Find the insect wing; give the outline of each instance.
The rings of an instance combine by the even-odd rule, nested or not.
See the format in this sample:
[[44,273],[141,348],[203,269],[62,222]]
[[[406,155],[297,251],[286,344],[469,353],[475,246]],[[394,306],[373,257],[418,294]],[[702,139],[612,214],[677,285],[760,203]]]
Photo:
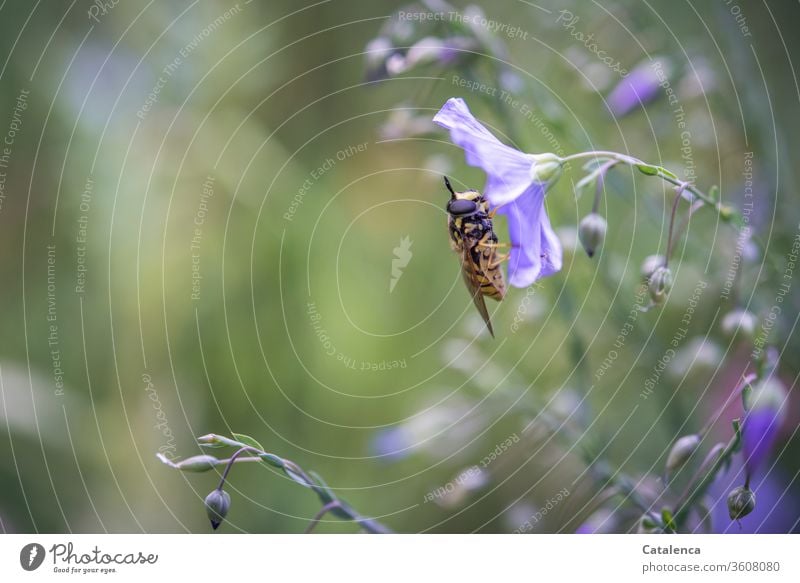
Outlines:
[[473,258],[471,250],[472,246],[465,241],[463,244],[462,267],[462,275],[466,286],[478,311],[484,320],[491,335],[494,337],[494,334],[490,318],[480,286],[481,277],[484,276],[483,271],[478,263],[477,264]]

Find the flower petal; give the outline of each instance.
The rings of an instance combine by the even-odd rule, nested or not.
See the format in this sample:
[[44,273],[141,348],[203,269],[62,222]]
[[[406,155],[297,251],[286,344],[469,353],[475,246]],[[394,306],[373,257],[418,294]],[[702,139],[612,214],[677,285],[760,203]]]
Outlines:
[[562,268],[562,250],[561,245],[551,226],[544,207],[545,186],[540,184],[533,184],[525,193],[514,201],[499,208],[498,212],[507,216],[509,236],[512,245],[509,261],[509,283],[516,287],[526,287],[534,283],[537,279],[554,274]]
[[472,115],[463,99],[459,98],[450,98],[432,120],[449,131],[453,142],[465,150],[467,164],[482,168],[486,173],[488,178],[483,194],[493,206],[498,207],[508,203],[521,196],[530,187],[532,160],[530,156],[502,143],[479,122]]

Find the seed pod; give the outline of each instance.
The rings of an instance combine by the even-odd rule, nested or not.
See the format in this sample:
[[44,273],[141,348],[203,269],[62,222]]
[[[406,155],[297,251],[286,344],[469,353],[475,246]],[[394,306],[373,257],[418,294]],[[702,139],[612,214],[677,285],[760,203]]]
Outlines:
[[596,213],[591,213],[582,219],[579,226],[579,238],[587,254],[591,259],[596,251],[602,245],[607,231],[607,222],[602,216]]
[[741,486],[733,489],[728,495],[727,504],[730,518],[733,520],[738,520],[751,513],[755,507],[755,494],[747,487]]
[[207,514],[213,529],[216,530],[223,521],[228,512],[231,503],[229,494],[223,490],[215,489],[207,496],[204,502]]
[[673,280],[671,272],[667,267],[661,266],[656,269],[650,277],[648,286],[651,299],[655,304],[659,304],[663,303],[672,287]]

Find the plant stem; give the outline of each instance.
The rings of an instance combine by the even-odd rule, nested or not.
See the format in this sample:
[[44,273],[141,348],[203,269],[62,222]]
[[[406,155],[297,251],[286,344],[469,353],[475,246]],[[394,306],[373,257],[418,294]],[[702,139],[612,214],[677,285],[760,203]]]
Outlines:
[[305,534],[310,534],[315,528],[326,514],[333,509],[340,506],[340,503],[335,500],[324,505],[315,515],[311,520],[305,531]]
[[688,183],[683,183],[683,185],[676,188],[676,192],[672,207],[669,226],[667,247],[665,255],[664,265],[665,269],[668,265],[671,255],[674,239],[674,226],[677,209],[681,198],[681,196]]
[[741,432],[737,430],[734,435],[715,460],[706,474],[693,486],[689,486],[675,506],[676,510],[674,514],[676,524],[680,525],[686,518],[694,505],[705,493],[708,488],[716,477],[723,464],[727,462],[733,454],[738,450],[741,437]]
[[242,447],[233,454],[229,459],[221,478],[220,482],[216,490],[222,491],[224,484],[231,469],[236,460],[240,455],[249,450],[253,450],[255,448],[247,447]]
[[[637,158],[616,152],[600,150],[594,150],[569,155],[565,157],[561,158],[562,163],[574,160],[589,158],[610,159],[631,166],[636,166],[643,165],[658,169],[654,175],[659,177],[667,182],[679,187],[686,183],[675,177],[664,173],[663,169],[658,166],[649,164]],[[722,205],[707,194],[691,184],[684,186],[686,190],[713,207],[720,213],[723,209]]]

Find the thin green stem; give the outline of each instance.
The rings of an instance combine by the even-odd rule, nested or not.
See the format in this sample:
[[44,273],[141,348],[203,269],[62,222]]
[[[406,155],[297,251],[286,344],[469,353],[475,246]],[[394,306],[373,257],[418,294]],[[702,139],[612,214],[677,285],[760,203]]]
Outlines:
[[688,184],[684,182],[682,185],[676,188],[676,192],[672,207],[669,226],[667,247],[665,256],[664,265],[665,269],[668,265],[672,251],[674,239],[674,231],[675,219],[679,203],[682,197],[681,196]]
[[599,169],[597,177],[595,195],[592,208],[592,213],[596,214],[598,212],[601,196],[604,190],[605,176],[610,169],[619,162],[616,160],[611,160],[607,162]]
[[[644,166],[653,169],[654,173],[652,175],[660,177],[663,180],[679,187],[686,183],[675,176],[665,173],[663,168],[659,166],[649,164],[637,158],[616,152],[601,150],[596,150],[577,153],[561,158],[562,163],[574,160],[590,158],[615,160],[621,163],[633,166]],[[707,194],[691,184],[685,186],[686,190],[713,207],[719,212],[723,212],[723,206]]]
[[741,437],[741,433],[738,429],[728,443],[717,456],[715,460],[711,463],[708,471],[694,484],[688,487],[675,506],[676,510],[674,514],[676,524],[681,525],[688,515],[695,503],[700,500],[716,477],[722,467],[739,448]]

